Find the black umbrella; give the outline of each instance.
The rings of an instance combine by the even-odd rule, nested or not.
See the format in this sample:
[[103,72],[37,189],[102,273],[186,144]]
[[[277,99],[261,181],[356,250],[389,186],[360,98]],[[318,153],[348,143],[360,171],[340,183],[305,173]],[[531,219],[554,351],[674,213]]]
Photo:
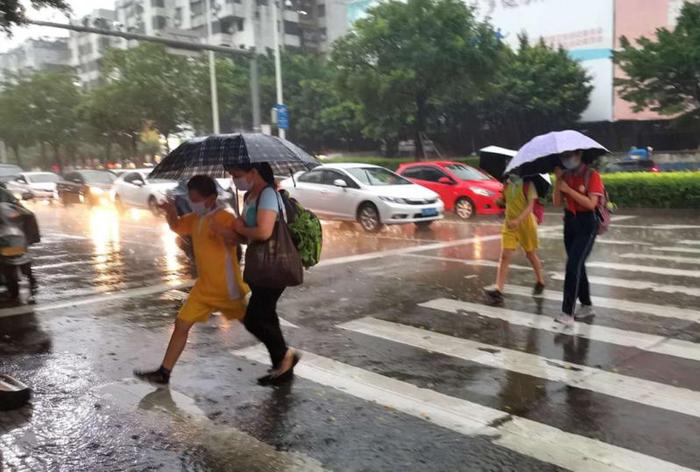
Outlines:
[[216,135],[188,140],[175,149],[158,164],[150,174],[150,178],[178,180],[201,174],[209,175],[214,178],[224,178],[228,176],[227,170],[238,164],[263,163],[268,162],[276,175],[287,175],[302,170],[308,170],[320,165],[316,159],[291,142],[270,135],[252,134],[236,134]]

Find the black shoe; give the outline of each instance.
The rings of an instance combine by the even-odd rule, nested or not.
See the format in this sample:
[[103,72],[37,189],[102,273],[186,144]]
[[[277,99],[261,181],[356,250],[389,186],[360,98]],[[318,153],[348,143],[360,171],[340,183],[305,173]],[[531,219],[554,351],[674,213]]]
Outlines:
[[540,295],[543,293],[545,289],[545,285],[541,283],[537,282],[534,287],[533,290],[533,295],[538,296],[536,295]]
[[154,384],[161,385],[165,385],[169,384],[170,374],[165,368],[161,367],[156,370],[152,371],[138,370],[135,369],[133,372],[136,377],[140,379]]
[[287,383],[293,379],[294,375],[294,367],[297,365],[301,358],[301,356],[298,352],[294,352],[293,357],[293,362],[291,367],[286,371],[280,374],[276,375],[274,373],[270,373],[264,376],[257,379],[257,383],[262,386],[277,385],[281,385]]
[[499,290],[495,288],[493,289],[488,289],[484,288],[483,290],[485,294],[489,297],[491,302],[499,304],[503,303],[504,299],[504,297],[503,293]]

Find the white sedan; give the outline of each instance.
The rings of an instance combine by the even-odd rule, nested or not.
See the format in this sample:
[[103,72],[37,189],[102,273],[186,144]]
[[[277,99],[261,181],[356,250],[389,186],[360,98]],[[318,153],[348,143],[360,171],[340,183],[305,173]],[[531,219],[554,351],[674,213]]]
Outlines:
[[432,222],[443,218],[444,204],[436,193],[424,187],[417,185],[385,168],[366,164],[327,164],[283,181],[280,185],[285,189],[305,207],[314,212],[321,218],[348,221],[357,221],[368,232],[378,232],[383,225],[406,224],[415,224],[420,227],[428,227]]
[[26,195],[31,195],[31,198],[52,200],[57,198],[57,184],[61,179],[60,175],[50,172],[23,172],[7,182],[7,189],[20,198]]
[[158,205],[166,199],[166,195],[168,191],[177,187],[177,182],[169,180],[155,179],[148,179],[148,175],[152,169],[138,169],[129,172],[123,173],[115,182],[112,189],[112,197],[118,209],[122,210],[128,207],[144,208],[149,209],[155,214],[159,213]]

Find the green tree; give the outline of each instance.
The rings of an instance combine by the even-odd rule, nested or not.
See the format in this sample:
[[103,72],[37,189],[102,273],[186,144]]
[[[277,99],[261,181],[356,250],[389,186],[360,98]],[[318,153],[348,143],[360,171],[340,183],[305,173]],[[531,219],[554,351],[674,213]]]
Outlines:
[[18,157],[18,147],[36,142],[41,146],[41,165],[45,167],[49,166],[46,150],[47,143],[52,149],[54,162],[62,168],[61,147],[76,139],[78,123],[77,109],[80,102],[80,91],[77,85],[77,79],[69,70],[51,70],[15,77],[2,92],[3,110],[0,114],[0,127],[10,146]]
[[337,42],[333,51],[333,60],[337,68],[341,89],[346,97],[361,104],[365,123],[364,134],[375,139],[397,139],[410,133],[416,143],[416,157],[423,157],[422,138],[431,119],[435,119],[440,112],[436,105],[447,95],[466,97],[474,96],[481,85],[491,77],[497,66],[501,44],[495,32],[488,23],[478,21],[472,9],[459,0],[389,0],[369,10],[368,17],[357,22],[354,31]]
[[676,28],[672,31],[666,28],[657,29],[655,39],[643,37],[636,39],[636,46],[626,37],[621,37],[621,49],[614,54],[615,62],[620,66],[626,77],[617,79],[616,84],[620,91],[622,98],[633,103],[636,111],[647,109],[667,115],[680,115],[682,119],[696,124],[700,123],[700,4],[686,2],[683,7]]
[[583,67],[562,49],[553,49],[541,41],[532,46],[526,36],[521,36],[519,48],[516,52],[509,49],[503,52],[504,59],[491,87],[485,88],[483,98],[475,102],[482,123],[488,123],[489,127],[496,130],[508,142],[518,145],[535,135],[556,129],[569,127],[578,121],[581,115],[588,105],[591,91],[590,78]]
[[[0,28],[9,34],[12,26],[18,25],[26,22],[25,8],[19,0],[0,0]],[[65,0],[31,0],[31,6],[36,9],[47,7],[57,9],[61,11],[69,11],[70,7]]]
[[20,147],[31,145],[35,140],[32,128],[27,126],[26,110],[24,106],[24,99],[21,95],[22,90],[18,88],[16,84],[12,83],[6,83],[0,93],[0,139],[13,151],[17,164],[21,166],[22,162],[20,151]]
[[103,65],[103,71],[116,95],[129,103],[127,112],[142,120],[139,129],[148,122],[167,139],[170,134],[180,131],[191,117],[191,111],[189,107],[193,101],[192,97],[197,87],[190,69],[196,65],[196,59],[168,53],[165,47],[157,44],[144,43],[135,48],[125,50],[113,49],[106,56]]

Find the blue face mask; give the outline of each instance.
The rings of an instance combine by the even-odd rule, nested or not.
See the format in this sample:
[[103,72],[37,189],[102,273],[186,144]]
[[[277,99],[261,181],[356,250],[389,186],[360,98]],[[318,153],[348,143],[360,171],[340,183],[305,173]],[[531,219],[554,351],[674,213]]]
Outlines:
[[190,204],[192,212],[200,216],[202,216],[206,215],[209,211],[204,202],[190,202]]

